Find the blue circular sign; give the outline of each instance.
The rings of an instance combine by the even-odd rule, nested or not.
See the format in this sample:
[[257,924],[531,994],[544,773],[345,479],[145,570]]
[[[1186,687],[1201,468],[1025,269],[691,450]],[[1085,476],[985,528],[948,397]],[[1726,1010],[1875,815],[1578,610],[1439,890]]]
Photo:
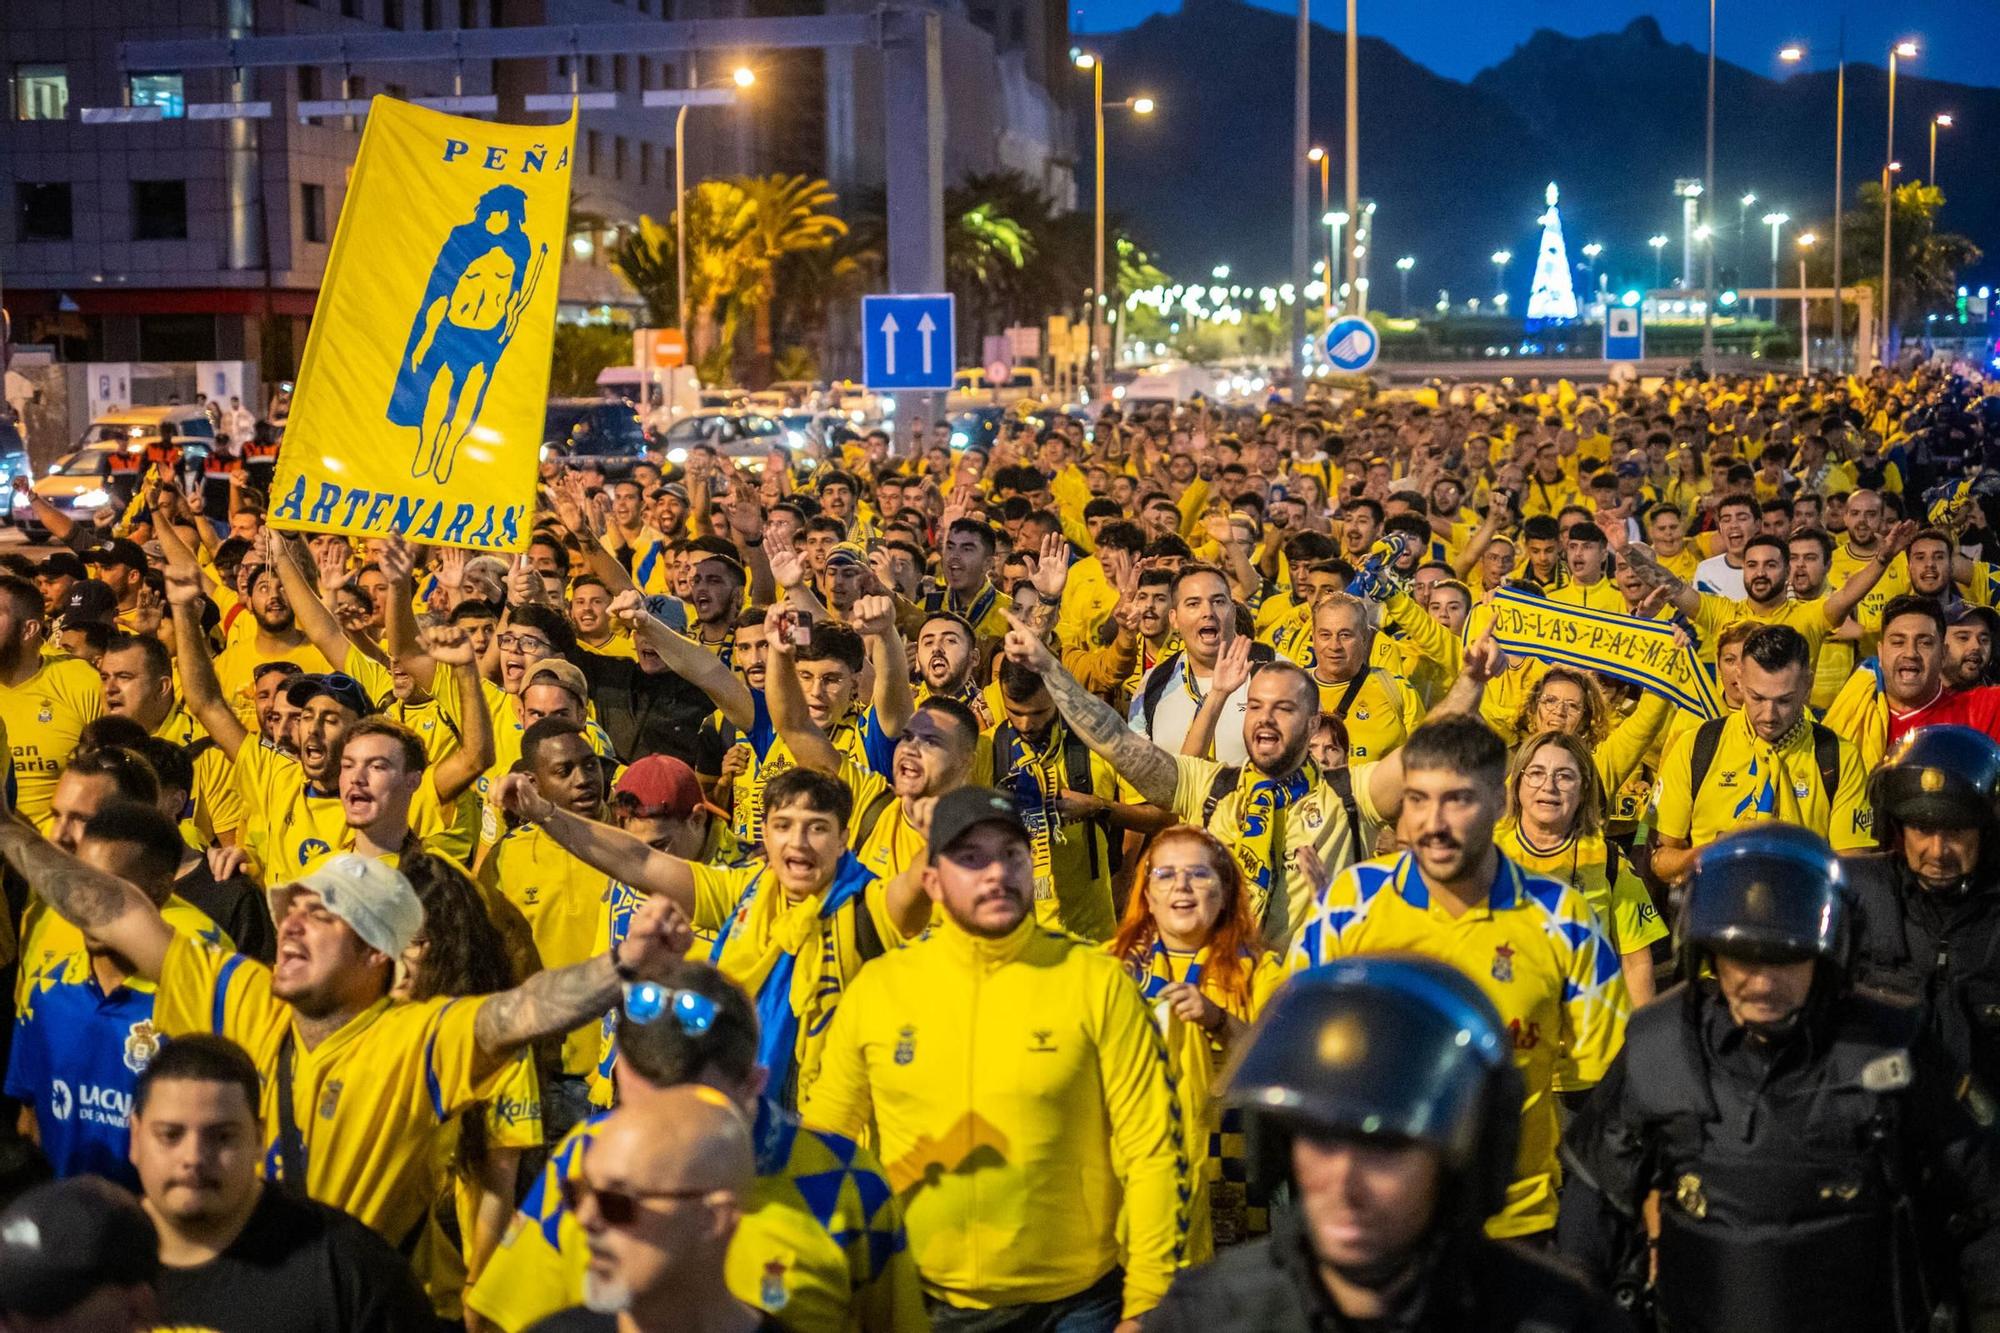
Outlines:
[[1379,336],[1368,320],[1357,316],[1346,316],[1335,321],[1325,336],[1325,347],[1329,362],[1336,370],[1346,373],[1359,373],[1367,370],[1375,363],[1379,350]]

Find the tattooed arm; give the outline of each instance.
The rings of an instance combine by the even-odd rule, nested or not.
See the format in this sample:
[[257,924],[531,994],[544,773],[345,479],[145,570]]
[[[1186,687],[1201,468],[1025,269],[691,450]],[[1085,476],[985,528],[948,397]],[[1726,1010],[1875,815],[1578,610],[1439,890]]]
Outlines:
[[1179,773],[1174,757],[1140,733],[1132,731],[1118,711],[1087,690],[1056,658],[1026,620],[1011,611],[1007,613],[1011,627],[1004,640],[1006,656],[1040,675],[1068,726],[1095,752],[1107,760],[1147,801],[1171,809]]
[[522,984],[484,1000],[475,1019],[473,1075],[476,1082],[495,1072],[526,1044],[541,1038],[565,1033],[594,1020],[619,1001],[622,984],[620,964],[629,975],[643,978],[657,973],[662,965],[684,955],[694,939],[684,916],[671,900],[659,894],[645,900],[634,913],[630,929],[616,956],[609,952],[577,964],[537,973]]
[[46,840],[19,815],[0,820],[0,857],[26,880],[49,907],[101,945],[126,959],[138,974],[149,980],[158,980],[173,933],[156,906],[141,890],[121,878],[90,867]]

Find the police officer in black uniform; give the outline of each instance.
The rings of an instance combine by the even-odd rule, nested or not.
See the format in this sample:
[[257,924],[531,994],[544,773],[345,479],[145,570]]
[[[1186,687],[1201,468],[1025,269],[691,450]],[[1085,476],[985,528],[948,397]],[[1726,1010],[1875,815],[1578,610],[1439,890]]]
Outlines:
[[1397,1333],[1629,1333],[1630,1324],[1611,1301],[1529,1251],[1485,1238],[1481,1223],[1502,1206],[1514,1167],[1523,1092],[1507,1032],[1477,985],[1447,965],[1413,955],[1359,957],[1299,974],[1275,995],[1227,1084],[1225,1100],[1244,1113],[1253,1189],[1289,1188],[1290,1201],[1273,1209],[1270,1235],[1179,1275],[1160,1305],[1141,1320],[1148,1333],[1304,1333],[1308,1330],[1394,1329]]
[[2000,743],[1969,727],[1950,725],[1918,729],[1903,740],[1872,779],[1871,798],[1882,854],[1843,857],[1857,912],[1855,982],[1914,1000],[1945,1048],[1989,1090],[2000,1088]]
[[[1844,969],[1850,912],[1839,860],[1817,833],[1774,823],[1730,834],[1703,850],[1695,865],[1681,924],[1683,983],[1633,1015],[1623,1050],[1565,1137],[1566,1183],[1557,1230],[1561,1248],[1672,1333],[1906,1333],[1935,1328],[2000,1329],[2000,1240],[1992,1210],[1997,1197],[1990,1106],[1919,1024],[1913,1006],[1852,988]],[[1649,1284],[1644,1201],[1660,1193],[1655,1279]]]

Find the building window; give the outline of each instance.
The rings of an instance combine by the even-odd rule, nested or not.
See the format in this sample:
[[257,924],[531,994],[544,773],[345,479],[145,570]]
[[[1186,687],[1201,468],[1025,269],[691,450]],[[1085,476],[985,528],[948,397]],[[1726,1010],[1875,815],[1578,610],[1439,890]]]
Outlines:
[[71,186],[66,182],[37,183],[21,181],[16,183],[17,239],[22,240],[69,240],[73,236]]
[[1025,46],[1026,42],[1025,17],[1024,13],[1018,9],[1011,12],[1009,19],[1009,39],[1012,47],[1017,48]]
[[597,130],[586,130],[586,170],[588,174],[597,175],[599,168],[600,146],[600,136]]
[[297,68],[298,84],[298,96],[300,101],[316,101],[322,99],[322,88],[320,71],[317,67],[302,66]]
[[487,26],[494,28],[505,27],[503,0],[489,0],[488,9],[488,21]]
[[639,161],[640,169],[640,185],[646,185],[651,183],[654,155],[654,149],[651,143],[647,142],[641,144]]
[[625,175],[627,154],[627,142],[624,136],[615,136],[613,150],[613,174],[615,179],[623,180]]
[[460,0],[459,7],[459,26],[467,30],[478,27],[478,9],[477,0]]
[[600,66],[599,59],[596,55],[585,56],[583,77],[584,87],[595,88],[600,86]]
[[128,74],[127,83],[128,104],[133,107],[159,107],[165,118],[182,118],[185,114],[185,92],[183,74],[177,73]]
[[188,237],[186,181],[182,180],[156,180],[131,182],[132,232],[134,240],[184,240]]
[[302,225],[304,240],[310,243],[324,243],[326,239],[325,206],[325,190],[323,185],[312,183],[302,183],[300,188]]
[[426,30],[436,30],[440,26],[438,9],[436,0],[422,0],[421,11],[422,27]]
[[638,8],[641,13],[650,14],[653,12],[653,7],[652,0],[638,0]]
[[358,19],[362,17],[361,0],[341,0],[341,12],[344,17]]
[[61,120],[66,118],[68,95],[66,66],[58,64],[35,64],[15,66],[15,117],[21,120]]
[[625,92],[627,71],[625,57],[621,55],[613,55],[612,60],[612,84],[614,91]]
[[385,27],[399,30],[404,28],[403,0],[383,0],[383,15],[382,22]]
[[557,78],[567,80],[570,74],[570,61],[568,57],[558,56],[555,60],[555,72]]

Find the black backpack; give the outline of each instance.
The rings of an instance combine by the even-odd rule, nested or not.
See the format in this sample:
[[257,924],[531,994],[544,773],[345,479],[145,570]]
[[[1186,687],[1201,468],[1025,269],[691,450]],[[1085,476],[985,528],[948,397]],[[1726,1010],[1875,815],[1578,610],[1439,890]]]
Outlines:
[[[1348,821],[1348,837],[1352,861],[1357,863],[1365,858],[1361,834],[1358,804],[1353,792],[1351,770],[1343,767],[1329,771],[1323,776],[1343,805]],[[1223,766],[1216,774],[1204,800],[1200,823],[1206,829],[1221,800],[1235,788],[1240,778],[1241,766]]]
[[[1165,692],[1183,652],[1178,649],[1161,658],[1147,677],[1142,688],[1142,711],[1147,730],[1150,734],[1158,704]],[[1274,661],[1277,653],[1270,645],[1260,642],[1252,642],[1250,653],[1253,666]]]
[[[1691,757],[1691,793],[1698,794],[1712,765],[1727,717],[1718,717],[1704,722],[1697,731]],[[1812,725],[1814,742],[1814,755],[1824,791],[1831,806],[1838,785],[1839,753],[1839,737],[1835,732],[1815,721]]]

